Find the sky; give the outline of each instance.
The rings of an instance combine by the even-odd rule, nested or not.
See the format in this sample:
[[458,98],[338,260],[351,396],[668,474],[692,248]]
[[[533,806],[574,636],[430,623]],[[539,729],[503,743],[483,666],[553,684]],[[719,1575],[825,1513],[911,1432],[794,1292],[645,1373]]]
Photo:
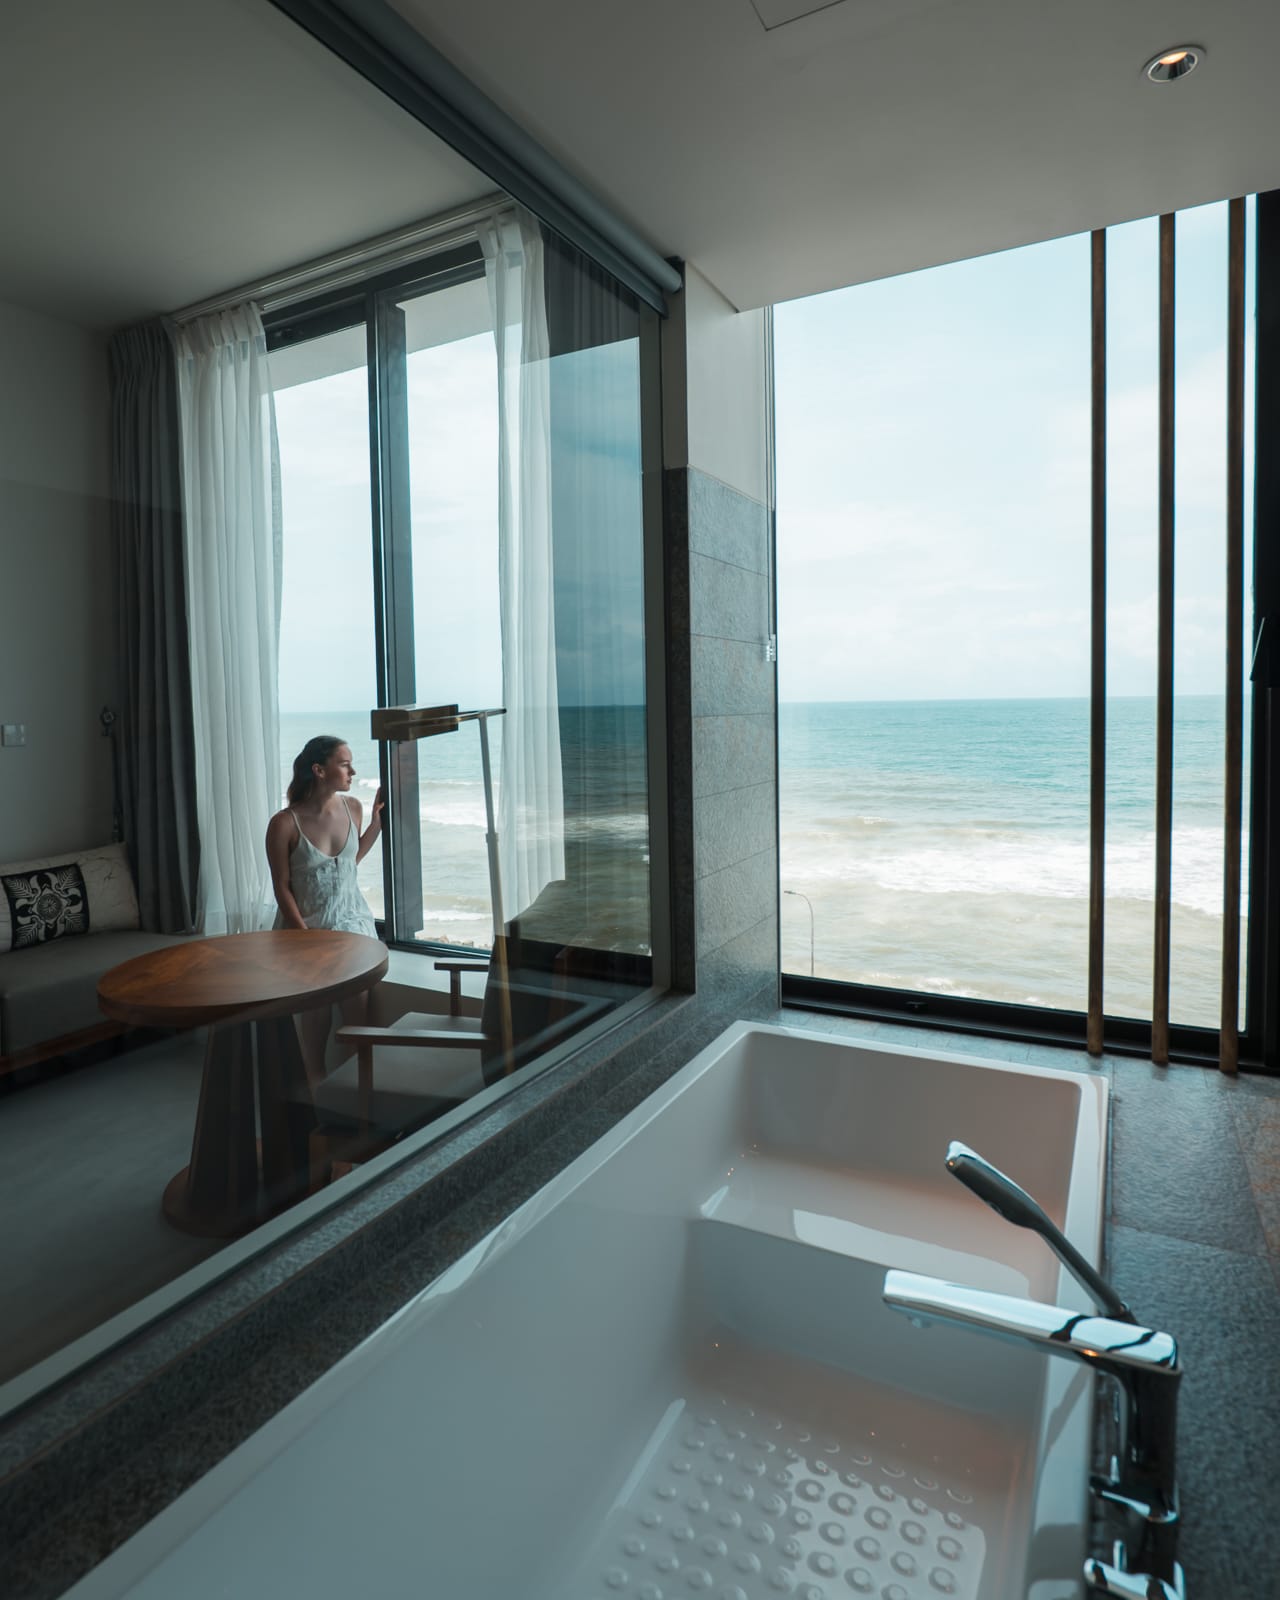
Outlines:
[[[1085,696],[1089,687],[1089,237],[1078,236],[795,301],[775,308],[780,696],[785,701]],[[496,392],[492,337],[484,332],[413,353],[409,373],[417,699],[496,705],[501,688],[496,525]],[[279,688],[282,711],[361,708],[375,704],[366,377],[362,365],[276,393],[286,529]],[[558,503],[559,536],[574,557],[559,577],[564,613],[580,620],[560,641],[566,702],[639,701],[641,689],[637,370],[618,345],[563,388],[561,409],[590,437],[579,486],[579,523]],[[1226,205],[1178,215],[1176,618],[1174,679],[1181,693],[1220,693],[1224,639]],[[1108,232],[1108,687],[1111,694],[1153,694],[1156,647],[1157,222],[1153,218]]]
[[[497,526],[497,391],[494,340],[488,331],[410,352],[408,370],[416,701],[477,708],[500,705],[502,697]],[[280,652],[280,705],[283,712],[361,709],[376,704],[366,368],[346,366],[358,348],[343,334],[331,337],[335,361],[347,369],[276,390],[284,527],[284,568]],[[634,339],[554,358],[550,374],[556,437],[572,436],[573,471],[553,474],[559,686],[561,704],[638,704],[644,697],[638,350]],[[304,358],[313,371],[324,366],[314,350]],[[282,377],[291,377],[285,358],[276,358]]]
[[[1078,236],[796,301],[775,309],[780,697],[787,701],[1083,696],[1089,688],[1090,408],[1090,257],[1088,236]],[[1181,213],[1177,221],[1175,679],[1178,693],[1221,693],[1224,631],[1226,204]],[[1108,231],[1108,693],[1154,694],[1156,649],[1157,222],[1153,218]]]

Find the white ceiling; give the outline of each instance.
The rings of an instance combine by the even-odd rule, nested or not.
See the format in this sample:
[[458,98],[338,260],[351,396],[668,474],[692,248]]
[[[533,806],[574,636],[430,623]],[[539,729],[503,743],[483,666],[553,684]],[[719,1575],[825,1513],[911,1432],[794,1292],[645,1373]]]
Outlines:
[[[393,0],[418,30],[663,253],[688,258],[743,308],[1280,184],[1279,2],[1268,0],[1078,0],[1070,6],[1014,0],[800,0]],[[0,299],[105,328],[178,307],[483,195],[493,185],[262,0],[43,0],[6,7],[0,70]],[[1147,57],[1179,40],[1207,45],[1207,61],[1184,83],[1152,87],[1139,73]]]
[[112,327],[200,300],[489,193],[494,186],[264,0],[32,0],[5,4],[0,51],[0,299],[93,327]]
[[[663,252],[691,259],[741,309],[1280,184],[1280,2],[1271,0],[842,0],[813,11],[811,0],[392,0],[425,37]],[[1154,87],[1140,75],[1145,60],[1178,41],[1204,44],[1209,54],[1196,73],[1180,83]],[[808,11],[769,30],[763,21]]]

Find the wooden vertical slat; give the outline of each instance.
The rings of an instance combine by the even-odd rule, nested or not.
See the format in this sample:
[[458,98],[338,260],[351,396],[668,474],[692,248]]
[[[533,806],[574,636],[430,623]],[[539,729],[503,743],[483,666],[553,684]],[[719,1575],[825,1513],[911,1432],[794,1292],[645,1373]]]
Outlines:
[[1093,231],[1091,245],[1091,661],[1090,736],[1090,845],[1087,1049],[1090,1055],[1101,1055],[1104,1041],[1103,1009],[1104,977],[1106,682],[1106,233],[1102,229]]
[[1222,975],[1219,1066],[1224,1073],[1235,1074],[1238,1068],[1242,789],[1243,579],[1244,537],[1245,200],[1240,198],[1230,201],[1228,255],[1226,527],[1226,678]]
[[1175,218],[1169,213],[1159,218],[1159,246],[1158,599],[1155,888],[1152,1019],[1152,1062],[1166,1066],[1169,1059],[1169,992],[1170,986],[1174,608],[1174,518],[1175,406],[1174,402]]

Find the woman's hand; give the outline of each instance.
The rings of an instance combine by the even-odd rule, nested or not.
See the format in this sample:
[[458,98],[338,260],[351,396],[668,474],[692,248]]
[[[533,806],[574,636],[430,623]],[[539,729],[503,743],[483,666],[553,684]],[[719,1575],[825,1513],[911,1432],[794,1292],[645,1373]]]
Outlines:
[[379,786],[370,807],[370,815],[368,824],[360,835],[357,856],[357,863],[363,859],[377,839],[381,831],[382,815],[385,805],[384,790]]

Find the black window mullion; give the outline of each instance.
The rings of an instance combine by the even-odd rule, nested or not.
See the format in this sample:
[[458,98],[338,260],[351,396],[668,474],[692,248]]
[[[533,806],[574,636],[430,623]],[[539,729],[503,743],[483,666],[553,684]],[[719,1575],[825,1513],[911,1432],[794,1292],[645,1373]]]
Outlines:
[[[368,324],[370,345],[370,434],[375,505],[375,580],[379,703],[383,705],[412,704],[417,696],[413,624],[413,581],[405,315],[391,295],[373,296]],[[388,809],[384,863],[388,931],[393,939],[410,941],[423,926],[422,864],[417,743],[409,742],[381,746],[380,762]]]
[[1276,704],[1280,670],[1280,463],[1272,444],[1280,427],[1280,190],[1258,194],[1256,208],[1256,313],[1253,625],[1255,652],[1252,674],[1252,759],[1250,804],[1249,917],[1247,930],[1246,1039],[1267,1069],[1280,1071],[1280,787],[1276,781],[1277,743],[1280,738],[1280,705]]

